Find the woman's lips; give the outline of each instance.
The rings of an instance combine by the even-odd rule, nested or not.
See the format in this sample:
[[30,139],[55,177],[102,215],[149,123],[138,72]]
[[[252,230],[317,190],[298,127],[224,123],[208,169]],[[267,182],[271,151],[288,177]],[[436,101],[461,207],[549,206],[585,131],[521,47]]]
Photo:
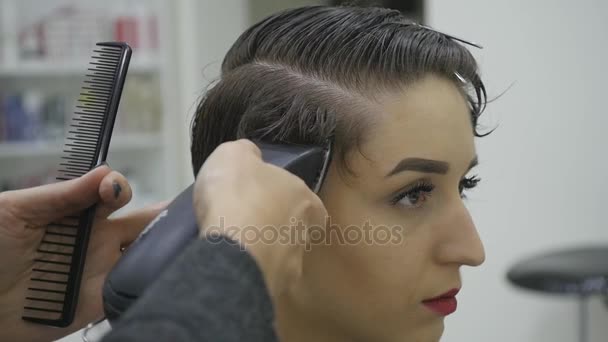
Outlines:
[[455,297],[459,290],[460,289],[453,289],[439,296],[429,299],[423,301],[422,303],[429,309],[434,312],[443,316],[446,316],[456,311],[457,305],[457,301]]

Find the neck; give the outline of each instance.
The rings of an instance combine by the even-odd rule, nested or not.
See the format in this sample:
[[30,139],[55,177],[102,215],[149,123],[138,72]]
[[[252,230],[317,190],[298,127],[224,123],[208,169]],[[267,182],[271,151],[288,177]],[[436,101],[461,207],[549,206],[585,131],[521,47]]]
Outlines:
[[277,334],[281,342],[308,342],[312,341],[319,342],[333,342],[352,341],[352,338],[348,338],[346,333],[340,332],[334,324],[326,319],[308,311],[299,304],[298,301],[286,294],[277,299],[275,307],[276,327]]

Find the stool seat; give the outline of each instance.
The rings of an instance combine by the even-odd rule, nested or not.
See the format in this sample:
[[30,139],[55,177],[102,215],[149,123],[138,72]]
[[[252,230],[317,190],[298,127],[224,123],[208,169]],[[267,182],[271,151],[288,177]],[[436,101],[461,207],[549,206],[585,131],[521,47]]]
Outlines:
[[507,274],[508,280],[517,286],[533,290],[551,293],[563,294],[592,295],[599,294],[608,295],[608,246],[593,246],[554,251],[535,256],[521,261],[511,267]]

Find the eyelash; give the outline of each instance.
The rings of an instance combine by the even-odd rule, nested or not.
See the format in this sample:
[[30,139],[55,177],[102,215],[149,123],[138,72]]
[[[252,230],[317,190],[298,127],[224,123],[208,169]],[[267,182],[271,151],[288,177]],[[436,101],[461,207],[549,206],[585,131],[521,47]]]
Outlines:
[[[421,194],[424,194],[424,202],[432,195],[431,194],[435,187],[434,185],[427,181],[420,181],[415,184],[399,194],[391,200],[391,205],[397,205],[400,201],[406,197],[416,196],[418,202]],[[461,195],[461,198],[467,198],[463,191],[472,189],[476,187],[481,180],[476,174],[475,176],[463,178],[459,184],[459,191]],[[419,207],[419,204],[414,204],[414,207]]]
[[459,191],[461,195],[462,198],[467,198],[466,194],[464,194],[464,190],[469,190],[474,188],[478,185],[481,180],[482,179],[477,176],[479,175],[475,175],[471,177],[466,177],[462,179],[459,185]]
[[[426,197],[425,199],[430,196],[435,187],[434,185],[427,181],[419,181],[407,189],[400,193],[391,200],[391,205],[397,205],[400,201],[406,197],[417,196],[417,198],[424,193]],[[415,207],[419,206],[416,203],[414,206]]]

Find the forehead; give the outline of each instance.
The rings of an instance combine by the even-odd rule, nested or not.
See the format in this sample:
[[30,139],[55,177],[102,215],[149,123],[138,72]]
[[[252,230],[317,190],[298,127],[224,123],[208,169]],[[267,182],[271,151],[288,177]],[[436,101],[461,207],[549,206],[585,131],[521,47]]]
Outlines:
[[384,96],[378,101],[376,107],[378,111],[377,116],[370,128],[368,138],[361,148],[363,155],[385,174],[401,159],[409,157],[415,157],[447,161],[456,168],[466,167],[475,155],[474,137],[469,108],[464,96],[458,88],[452,81],[433,75],[429,75],[404,88]]

